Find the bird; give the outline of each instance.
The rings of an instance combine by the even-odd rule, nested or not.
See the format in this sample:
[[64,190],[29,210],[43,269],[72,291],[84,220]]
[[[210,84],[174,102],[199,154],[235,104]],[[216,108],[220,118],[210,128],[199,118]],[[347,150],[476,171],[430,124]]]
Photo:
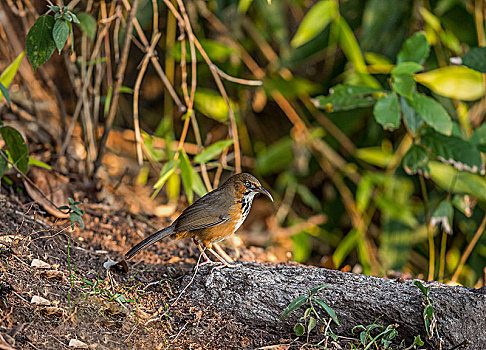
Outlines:
[[273,197],[261,184],[257,178],[248,173],[239,173],[232,176],[218,188],[208,193],[186,208],[172,224],[154,233],[137,244],[124,255],[127,260],[131,258],[142,250],[167,237],[179,239],[191,237],[207,263],[213,262],[205,255],[205,250],[209,251],[222,263],[228,267],[235,267],[213,250],[213,244],[220,242],[235,233],[245,220],[251,208],[255,195],[263,194],[273,201]]

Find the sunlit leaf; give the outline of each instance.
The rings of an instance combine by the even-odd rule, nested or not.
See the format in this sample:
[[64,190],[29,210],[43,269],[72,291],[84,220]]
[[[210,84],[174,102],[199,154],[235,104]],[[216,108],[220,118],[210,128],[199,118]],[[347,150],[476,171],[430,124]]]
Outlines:
[[347,58],[353,65],[356,70],[359,74],[360,80],[367,86],[376,88],[380,88],[380,84],[368,73],[365,61],[358,43],[351,29],[348,24],[343,17],[338,17],[334,22],[339,30],[339,42]]
[[361,180],[358,185],[356,191],[356,205],[359,211],[362,212],[367,208],[370,202],[372,192],[374,187],[372,179],[366,174],[362,176]]
[[301,22],[296,33],[291,42],[291,46],[295,48],[300,46],[310,41],[330,23],[338,14],[338,7],[336,1],[326,0],[321,0],[309,10]]
[[440,224],[445,232],[448,234],[452,234],[453,208],[452,204],[450,200],[442,200],[434,212],[431,218],[430,222],[431,226],[437,226]]
[[430,50],[430,46],[424,34],[418,32],[405,41],[397,57],[397,64],[408,61],[423,64],[429,55]]
[[393,153],[385,151],[380,147],[370,147],[366,148],[356,149],[356,157],[370,164],[375,165],[381,167],[386,167],[389,163],[393,156]]
[[429,159],[427,154],[424,148],[420,146],[416,145],[412,145],[403,159],[402,164],[405,171],[410,175],[417,174],[424,175],[428,177],[430,171],[428,165]]
[[318,96],[312,100],[314,105],[318,108],[330,111],[337,111],[352,110],[358,108],[373,106],[377,99],[376,94],[385,91],[380,89],[364,86],[344,85],[340,84],[335,86],[330,90],[330,94],[326,96]]
[[26,38],[26,49],[28,58],[32,65],[35,71],[38,67],[47,61],[51,56],[56,48],[56,44],[52,37],[52,32],[55,22],[54,18],[48,15],[41,15],[36,21],[29,31]]
[[222,122],[226,121],[229,117],[229,110],[227,105],[225,101],[222,96],[215,91],[210,89],[198,88],[196,91],[194,100],[195,104],[195,109],[197,110],[206,116],[215,120]]
[[475,47],[470,50],[462,59],[462,63],[466,66],[482,73],[486,73],[486,47]]
[[193,199],[193,190],[192,171],[192,167],[189,160],[187,155],[183,149],[182,148],[179,152],[180,162],[180,166],[181,176],[183,181],[183,185],[186,192],[187,198],[189,203],[192,203]]
[[162,188],[170,176],[174,173],[178,166],[178,162],[171,160],[165,164],[160,173],[159,178],[153,187],[156,190],[152,196],[153,197],[155,197]]
[[293,98],[302,96],[311,95],[319,92],[320,88],[318,85],[307,79],[302,78],[298,77],[293,77],[289,79],[285,79],[279,76],[277,77],[269,77],[265,79],[263,83],[266,91],[270,96],[273,90],[278,90],[281,94],[287,98]]
[[439,162],[429,161],[430,172],[430,176],[433,181],[444,190],[454,193],[464,193],[472,195],[482,202],[486,202],[486,180],[482,176],[463,171],[459,171],[451,165],[445,164]]
[[192,177],[193,189],[196,194],[200,197],[204,196],[207,192],[208,192],[206,187],[201,179],[200,175],[196,172],[194,168],[192,168]]
[[401,116],[400,112],[400,108],[398,100],[396,93],[391,93],[390,95],[380,98],[376,103],[373,110],[374,116],[376,121],[380,124],[386,129],[393,130],[397,129],[400,125]]
[[416,81],[426,86],[433,91],[440,95],[451,98],[467,101],[474,101],[485,95],[485,86],[483,76],[481,73],[463,66],[449,66],[447,67],[439,68],[428,72],[417,74],[415,76]]
[[309,237],[309,233],[303,231],[295,234],[290,237],[292,241],[293,245],[293,260],[301,263],[305,262],[310,255],[312,248]]
[[28,170],[28,162],[29,158],[28,149],[22,136],[17,130],[10,126],[0,125],[0,133],[5,143],[5,147],[10,155],[13,162],[20,171],[24,174],[26,174]]
[[441,161],[448,164],[451,164],[459,170],[464,170],[475,173],[484,173],[484,166],[482,162],[481,155],[479,151],[474,144],[455,136],[447,136],[436,132],[429,128],[424,130],[421,140],[421,143],[431,151]]
[[79,25],[81,29],[88,37],[91,41],[95,41],[96,29],[96,21],[90,14],[86,13],[83,12],[78,15],[79,23],[80,21]]
[[335,268],[339,268],[345,259],[349,254],[355,246],[359,236],[359,232],[357,229],[353,229],[344,236],[344,237],[339,243],[332,256],[333,263]]
[[10,98],[8,92],[9,91],[5,91],[8,88],[13,80],[15,75],[17,72],[20,64],[25,54],[25,51],[22,51],[17,57],[2,73],[0,77],[0,84],[2,84],[5,89],[5,90],[3,88],[0,93],[0,100],[3,94],[5,96],[7,100],[9,105],[10,105]]
[[233,139],[226,139],[228,140],[224,140],[218,141],[212,144],[205,149],[194,157],[194,161],[197,163],[206,163],[209,161],[222,153],[224,149],[225,149],[233,144]]
[[415,62],[403,62],[398,64],[393,68],[392,72],[392,76],[403,75],[412,75],[422,70],[423,69],[422,65],[419,64]]
[[452,130],[452,122],[448,114],[442,105],[432,98],[419,93],[415,93],[411,102],[410,100],[411,105],[417,113],[419,113],[423,120],[438,132],[446,135],[450,135]]

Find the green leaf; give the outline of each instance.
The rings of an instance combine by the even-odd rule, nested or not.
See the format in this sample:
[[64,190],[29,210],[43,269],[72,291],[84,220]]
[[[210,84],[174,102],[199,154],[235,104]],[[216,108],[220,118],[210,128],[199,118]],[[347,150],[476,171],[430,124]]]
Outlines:
[[28,58],[32,65],[35,71],[38,67],[47,61],[51,56],[56,48],[56,44],[52,37],[52,33],[55,21],[50,15],[41,15],[36,21],[29,31],[26,38],[26,49]]
[[380,84],[368,72],[366,64],[358,42],[349,25],[342,16],[338,16],[334,22],[335,26],[339,31],[339,42],[346,57],[353,65],[354,68],[358,74],[360,82],[367,86],[379,88]]
[[290,165],[293,160],[294,154],[292,148],[292,141],[289,137],[285,137],[280,140],[274,143],[265,150],[257,156],[255,171],[262,175],[278,173],[285,169]]
[[287,307],[284,310],[281,316],[281,319],[285,318],[286,315],[296,310],[306,303],[308,297],[305,295],[301,295],[291,301]]
[[423,346],[424,344],[425,343],[421,340],[420,335],[416,335],[418,336],[415,336],[414,341],[413,345],[414,343],[414,345]]
[[178,166],[178,162],[171,160],[165,164],[160,173],[158,181],[154,184],[153,188],[156,189],[156,190],[152,196],[153,197],[155,197],[164,185],[170,176],[174,173]]
[[469,140],[469,141],[477,146],[480,151],[485,152],[486,152],[486,124],[482,124],[477,128],[471,136]]
[[422,126],[423,124],[423,120],[420,115],[416,113],[414,109],[410,106],[405,98],[401,97],[400,96],[400,101],[401,109],[403,116],[405,122],[408,127],[412,133],[416,133]]
[[415,280],[414,279],[413,284],[418,287],[423,294],[423,295],[427,297],[428,295],[428,289],[422,284],[420,280]]
[[424,148],[418,145],[412,145],[403,159],[402,165],[407,174],[412,175],[417,174],[424,175],[427,177],[429,176],[430,170],[428,166],[429,159],[427,154]]
[[338,10],[337,1],[321,0],[309,10],[301,22],[297,31],[290,44],[292,47],[296,48],[308,42],[317,36],[338,14]]
[[450,117],[440,103],[429,97],[419,93],[415,93],[412,100],[410,102],[411,105],[418,114],[422,117],[424,121],[437,131],[441,133],[446,135],[450,135],[452,130],[452,122]]
[[415,80],[419,83],[424,85],[436,93],[446,97],[467,101],[474,101],[485,95],[485,88],[483,74],[463,66],[449,66],[418,74],[415,75]]
[[182,148],[179,152],[180,160],[180,166],[181,176],[183,181],[183,185],[186,192],[187,198],[189,203],[192,203],[193,199],[193,194],[192,171],[192,167],[189,160],[187,155],[183,149]]
[[87,13],[83,12],[78,15],[79,23],[79,25],[81,29],[88,37],[92,42],[93,40],[94,42],[96,33],[97,27],[97,23],[95,19],[90,15]]
[[391,93],[390,95],[380,98],[376,103],[373,111],[375,119],[378,123],[382,125],[385,129],[392,130],[397,129],[400,125],[401,116],[400,113],[400,108],[398,100],[396,93]]
[[19,170],[24,174],[26,174],[28,170],[28,162],[29,156],[27,147],[21,134],[17,130],[12,127],[8,126],[0,125],[0,133],[2,136],[5,143],[5,146],[9,153],[14,163]]
[[307,332],[309,333],[315,328],[317,323],[315,318],[311,316],[309,319],[308,327],[307,328]]
[[486,47],[475,47],[470,50],[462,59],[462,63],[466,66],[482,73],[486,73]]
[[205,195],[208,192],[206,187],[201,179],[201,178],[194,168],[192,168],[192,177],[193,189],[196,194],[201,197]]
[[412,75],[397,75],[392,77],[392,86],[394,90],[395,91],[402,96],[412,100],[413,96],[413,93],[415,89],[416,84],[414,79]]
[[[469,196],[465,195],[459,195],[457,194],[453,196],[452,201],[453,206],[457,209],[467,217],[471,217],[472,215],[472,204]],[[466,200],[466,196],[468,197]]]
[[69,11],[68,12],[72,19],[72,23],[73,22],[76,24],[80,24],[80,22],[77,16],[73,12]]
[[409,61],[418,63],[423,64],[429,55],[430,50],[430,46],[424,34],[418,32],[405,41],[397,57],[397,62],[398,64]]
[[486,202],[486,181],[483,176],[462,171],[459,171],[452,166],[438,162],[433,162],[429,162],[431,179],[441,188],[446,191],[459,194],[463,193],[471,195],[475,197],[482,202]]
[[415,62],[402,62],[395,66],[392,71],[392,76],[403,75],[412,75],[422,70],[423,69],[422,65]]
[[69,26],[67,22],[63,20],[57,20],[54,25],[52,32],[53,39],[56,44],[59,54],[60,54],[66,43],[70,30],[69,31]]
[[205,149],[194,157],[194,161],[197,163],[206,163],[222,153],[224,149],[225,149],[233,144],[233,139],[226,139],[228,140],[224,140],[218,141],[213,144],[212,144]]
[[474,173],[479,173],[484,174],[484,166],[482,162],[481,155],[479,151],[474,144],[455,136],[447,136],[436,132],[429,128],[425,128],[422,134],[421,143],[431,151],[442,162],[449,164],[451,164],[459,170],[465,170]]
[[298,185],[296,188],[296,191],[299,195],[304,203],[316,211],[320,211],[322,209],[321,204],[319,200],[306,186],[302,185]]
[[[17,57],[3,72],[0,76],[0,83],[4,85],[5,88],[8,88],[13,80],[18,70],[20,64],[22,60],[25,55],[25,51],[22,51]],[[0,97],[1,99],[1,94]]]
[[324,284],[326,285],[321,285],[314,288],[309,292],[309,296],[313,296],[314,295],[319,291],[325,288],[327,288],[331,286],[330,284]]
[[319,96],[313,99],[314,105],[318,108],[330,111],[343,111],[372,106],[376,101],[375,93],[384,92],[384,90],[365,86],[345,85],[340,84],[335,86],[330,90],[330,94],[326,96]]
[[31,165],[41,167],[48,170],[51,170],[52,168],[51,166],[41,161],[31,157],[29,157],[28,161],[28,165],[31,166]]
[[340,325],[335,312],[333,308],[332,308],[326,303],[320,299],[313,299],[312,301],[318,304],[332,319],[337,325]]
[[194,101],[195,105],[195,109],[197,110],[206,116],[215,120],[219,122],[223,122],[227,120],[229,116],[229,110],[227,105],[223,97],[216,92],[212,90],[208,89],[198,88],[195,94]]
[[1,179],[5,173],[6,170],[8,166],[8,161],[7,163],[6,157],[8,158],[7,153],[6,155],[5,151],[0,149],[0,181]]
[[300,323],[296,323],[298,324],[295,324],[294,328],[294,332],[296,335],[297,336],[301,336],[305,333],[305,329],[303,325]]
[[9,94],[7,87],[4,86],[3,83],[0,82],[0,100],[3,95],[6,98],[7,104],[11,107],[10,95]]
[[430,224],[434,227],[440,223],[444,231],[448,234],[452,234],[453,213],[454,213],[452,204],[450,200],[443,200],[438,206],[434,212],[431,218]]

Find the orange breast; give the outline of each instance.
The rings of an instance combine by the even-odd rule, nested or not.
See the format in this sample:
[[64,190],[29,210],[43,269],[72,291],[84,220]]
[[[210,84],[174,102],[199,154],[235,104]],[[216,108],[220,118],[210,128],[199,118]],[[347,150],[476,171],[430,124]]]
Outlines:
[[210,246],[214,243],[219,242],[225,239],[234,233],[237,229],[243,220],[241,210],[236,206],[231,207],[230,215],[231,219],[221,224],[212,227],[195,230],[184,232],[177,233],[177,239],[179,239],[187,237],[194,238],[200,242],[202,242],[204,246]]

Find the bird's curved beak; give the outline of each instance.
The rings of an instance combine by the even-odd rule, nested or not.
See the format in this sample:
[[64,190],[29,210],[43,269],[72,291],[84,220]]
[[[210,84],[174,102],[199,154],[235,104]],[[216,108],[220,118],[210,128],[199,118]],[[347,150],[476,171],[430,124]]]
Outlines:
[[267,197],[271,199],[272,203],[273,202],[273,198],[269,192],[264,188],[262,186],[258,186],[260,187],[255,188],[255,191],[262,194],[266,195]]

